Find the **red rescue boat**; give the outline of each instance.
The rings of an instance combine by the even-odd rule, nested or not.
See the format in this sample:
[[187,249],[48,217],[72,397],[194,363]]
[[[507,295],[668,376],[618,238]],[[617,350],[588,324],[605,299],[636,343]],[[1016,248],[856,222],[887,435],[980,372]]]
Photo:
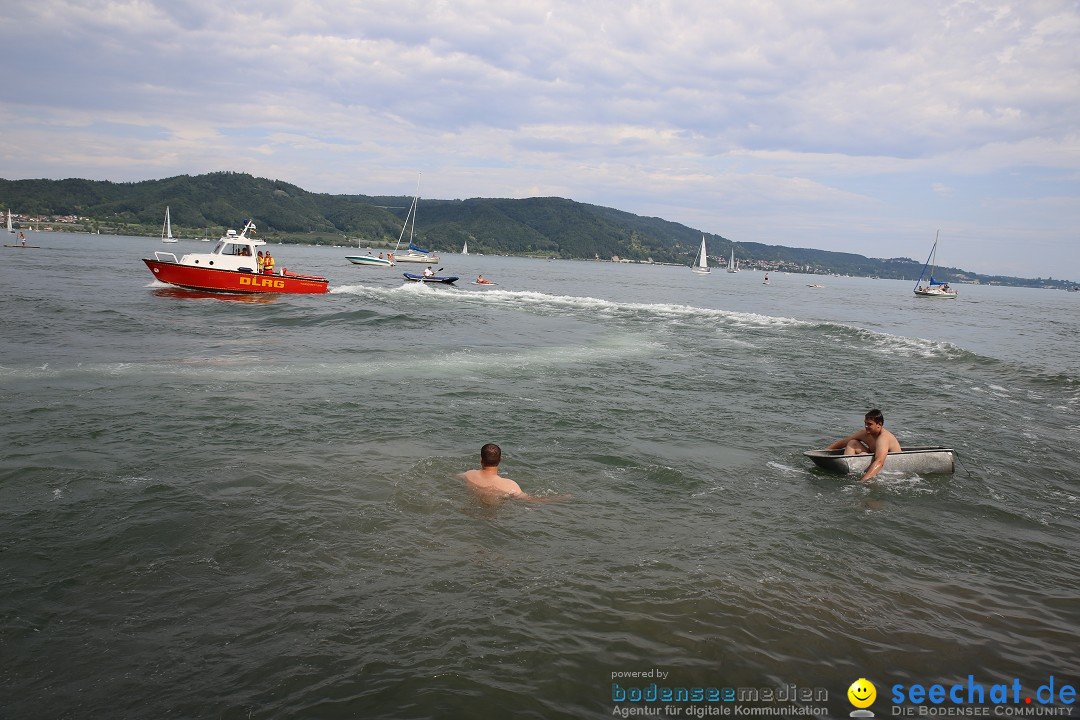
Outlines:
[[214,292],[254,294],[259,293],[323,294],[328,293],[328,279],[321,277],[292,273],[283,268],[275,272],[260,272],[258,257],[260,246],[265,246],[266,242],[248,236],[249,232],[254,236],[256,228],[250,219],[239,234],[230,228],[210,253],[187,253],[178,260],[174,253],[156,250],[154,259],[144,258],[144,262],[158,280],[182,288]]

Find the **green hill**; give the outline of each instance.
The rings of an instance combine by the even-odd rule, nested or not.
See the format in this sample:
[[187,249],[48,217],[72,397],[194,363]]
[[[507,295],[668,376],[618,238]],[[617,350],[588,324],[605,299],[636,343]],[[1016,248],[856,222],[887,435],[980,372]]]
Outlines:
[[[0,181],[0,208],[10,208],[21,217],[56,223],[66,215],[65,229],[155,236],[159,231],[168,205],[174,233],[179,237],[217,237],[227,228],[238,228],[245,218],[254,218],[262,235],[279,241],[327,244],[393,245],[398,239],[413,198],[406,196],[333,195],[312,193],[289,183],[229,171],[129,183],[77,179]],[[518,199],[478,198],[463,200],[419,199],[416,226],[416,244],[438,252],[457,252],[466,241],[474,253],[608,260],[613,258],[689,265],[704,234],[709,256],[727,259],[733,246],[742,268],[915,279],[924,263],[909,258],[875,259],[854,254],[753,243],[738,243],[673,222],[555,197]],[[940,268],[940,274],[955,282],[974,281],[1016,285],[1065,286],[1064,282],[978,275],[955,268]]]

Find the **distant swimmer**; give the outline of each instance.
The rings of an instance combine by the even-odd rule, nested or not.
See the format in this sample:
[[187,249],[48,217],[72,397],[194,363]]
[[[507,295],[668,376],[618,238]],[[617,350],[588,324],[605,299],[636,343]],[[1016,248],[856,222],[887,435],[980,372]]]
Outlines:
[[865,483],[875,476],[882,468],[889,452],[901,452],[901,447],[895,436],[883,427],[884,420],[883,415],[879,409],[872,409],[864,415],[864,428],[843,439],[830,444],[827,449],[835,450],[843,448],[845,455],[866,454],[873,453],[874,459],[858,482]]
[[534,502],[548,502],[562,500],[570,496],[565,495],[545,497],[532,496],[524,492],[517,483],[510,479],[499,476],[498,471],[502,456],[500,447],[493,443],[487,443],[480,450],[481,468],[461,473],[458,477],[465,480],[469,489],[476,493],[483,502],[492,503],[507,499],[513,499]]
[[492,281],[485,279],[482,275],[478,275],[475,281],[475,284],[497,284]]

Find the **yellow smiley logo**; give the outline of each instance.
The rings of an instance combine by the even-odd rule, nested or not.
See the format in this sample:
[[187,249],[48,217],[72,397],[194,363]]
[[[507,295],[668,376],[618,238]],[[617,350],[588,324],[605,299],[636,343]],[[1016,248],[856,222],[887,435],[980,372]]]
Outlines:
[[857,708],[866,708],[873,704],[876,698],[876,689],[874,685],[864,678],[860,678],[851,685],[848,690],[848,698],[852,705]]

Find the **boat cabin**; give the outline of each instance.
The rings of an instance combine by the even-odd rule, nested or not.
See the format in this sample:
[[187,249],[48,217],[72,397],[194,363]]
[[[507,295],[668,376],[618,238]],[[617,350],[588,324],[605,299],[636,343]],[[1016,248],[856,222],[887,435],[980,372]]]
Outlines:
[[210,253],[186,253],[178,262],[183,265],[205,267],[210,267],[215,269],[254,272],[258,270],[257,255],[260,247],[266,245],[265,241],[248,237],[247,232],[256,230],[254,225],[250,220],[239,234],[230,228]]

